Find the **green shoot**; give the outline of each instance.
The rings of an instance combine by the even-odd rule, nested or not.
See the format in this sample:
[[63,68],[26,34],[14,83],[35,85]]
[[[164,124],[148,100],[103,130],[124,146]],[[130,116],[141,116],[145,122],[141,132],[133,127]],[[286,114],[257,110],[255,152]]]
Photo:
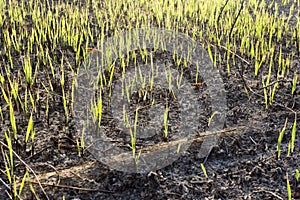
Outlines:
[[18,195],[21,196],[23,188],[24,188],[26,180],[29,175],[28,171],[26,169],[26,172],[23,177],[22,180],[22,182],[21,182]]
[[288,152],[287,156],[290,156],[291,154],[291,145],[292,147],[291,142],[290,140],[288,143]]
[[291,144],[291,153],[295,152],[294,151],[295,145],[294,147],[296,137],[297,125],[297,116],[295,116],[295,118],[292,129],[292,133]]
[[201,168],[206,178],[208,179],[208,175],[204,165],[203,163],[199,164],[201,165]]
[[84,129],[83,127],[82,131],[80,145],[81,143],[82,153],[84,153],[85,144],[84,141]]
[[265,83],[263,79],[262,80],[262,84],[264,88],[263,88],[265,103],[266,109],[268,109],[268,99],[267,88]]
[[207,51],[208,49],[209,56],[212,62],[214,62],[214,61],[211,49],[209,43],[207,46]]
[[93,107],[94,112],[95,120],[96,121],[98,122],[98,126],[99,128],[101,123],[102,117],[102,109],[103,107],[102,96],[100,93],[100,97],[99,95],[96,105],[94,106]]
[[292,194],[290,185],[288,176],[288,172],[286,172],[286,180],[287,188],[288,196],[288,200],[292,200]]
[[285,131],[287,124],[288,119],[286,117],[286,120],[284,126],[279,135],[277,145],[277,152],[278,156],[277,156],[279,160],[280,156],[280,148],[283,137],[285,133]]
[[32,113],[31,115],[28,123],[28,125],[25,137],[25,143],[27,143],[29,138],[29,134],[30,135],[33,133],[34,129],[33,121],[32,117]]
[[138,108],[136,109],[135,118],[134,125],[133,129],[134,127],[133,133],[131,127],[130,128],[130,134],[131,146],[133,157],[135,160],[136,158],[136,135],[137,131],[138,115]]
[[296,87],[298,79],[298,75],[299,74],[295,73],[292,83],[292,94],[293,96],[296,90]]
[[214,117],[217,112],[216,111],[214,112],[213,113],[209,119],[208,122],[208,127],[209,127]]
[[0,115],[3,122],[4,119],[2,109],[1,105],[0,107]]
[[65,86],[64,73],[63,65],[63,61],[62,59],[61,68],[61,80],[60,82],[62,91],[63,101],[63,106],[65,113],[65,123],[68,124],[69,118],[69,113],[67,105],[67,101],[68,103],[67,98],[65,93],[64,84]]
[[8,157],[6,153],[5,152],[6,163],[5,161],[6,169],[7,177],[9,181],[10,184],[13,184],[14,167],[13,152],[12,142],[11,139],[10,134],[7,134],[5,131],[5,136],[9,152],[9,156]]
[[270,98],[269,103],[271,106],[274,100],[275,93],[277,86],[278,88],[279,83],[277,81],[274,85],[273,89],[272,89]]
[[10,120],[14,136],[14,139],[17,139],[17,129],[15,117],[14,112],[13,105],[11,101],[9,102],[9,106]]
[[25,79],[28,86],[31,88],[32,84],[33,84],[32,73],[32,68],[30,58],[28,55],[24,62],[23,69],[25,75]]
[[164,138],[168,138],[168,114],[169,112],[168,103],[166,103],[166,108],[164,114]]

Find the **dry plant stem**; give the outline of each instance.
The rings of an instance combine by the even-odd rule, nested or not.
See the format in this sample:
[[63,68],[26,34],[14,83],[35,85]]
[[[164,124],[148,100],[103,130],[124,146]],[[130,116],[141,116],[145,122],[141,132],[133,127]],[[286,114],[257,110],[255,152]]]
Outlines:
[[216,48],[221,48],[227,51],[229,51],[229,52],[237,57],[242,61],[249,65],[250,65],[250,62],[245,59],[236,53],[232,51],[226,47],[222,45],[215,45],[209,42],[208,40],[204,39],[205,42],[210,45]]
[[[66,188],[74,190],[88,191],[92,192],[96,192],[111,193],[116,193],[113,191],[106,190],[100,189],[94,189],[79,187],[73,186],[63,185],[59,185],[61,184],[54,185],[50,183],[41,183],[42,185],[47,186],[53,187]],[[31,180],[27,181],[34,184],[39,184],[39,183],[35,181],[29,181]]]
[[49,148],[53,147],[52,143],[51,145],[49,145],[45,147],[38,152],[35,153],[35,154],[28,156],[30,157],[25,158],[25,160],[29,160],[36,156],[41,154],[43,152]]
[[281,197],[273,192],[269,191],[265,188],[257,190],[256,190],[251,193],[268,193],[274,196],[276,199],[282,200],[285,199]]
[[0,182],[8,189],[10,190],[10,186],[5,183],[2,179],[3,178],[0,178]]
[[231,42],[232,36],[231,38],[232,34],[232,32],[237,21],[237,20],[239,17],[244,6],[244,0],[241,2],[241,6],[236,17],[235,18],[230,30],[229,34],[228,38],[229,36],[229,45]]
[[[31,180],[27,179],[26,181],[30,183],[36,184],[40,184],[37,180],[44,179],[48,179],[53,176],[56,176],[64,178],[70,177],[73,173],[74,174],[80,173],[80,170],[84,170],[89,168],[93,168],[93,165],[96,163],[94,162],[89,162],[79,166],[75,166],[70,168],[58,171],[54,168],[55,171],[46,173],[44,174],[40,174],[35,177],[35,180]],[[114,191],[112,191],[101,189],[95,189],[87,188],[72,186],[64,185],[57,183],[58,184],[48,183],[40,183],[42,185],[47,186],[57,187],[62,188],[66,188],[75,190],[88,191],[95,192],[114,193]]]
[[222,14],[225,8],[229,1],[230,0],[226,0],[225,4],[223,5],[218,16],[217,20],[217,24],[219,24],[220,17]]
[[269,87],[275,84],[276,83],[280,82],[284,82],[284,80],[280,79],[281,80],[277,80],[263,87],[259,88],[260,89],[264,89]]
[[[0,178],[0,181],[8,190],[5,191],[7,195],[10,199],[13,199],[13,197],[9,194],[8,189],[11,193],[11,187],[8,185]],[[17,194],[16,193],[16,197],[21,200],[22,198]]]
[[[58,177],[57,184],[61,183],[60,182],[60,174],[58,170],[52,165],[47,163],[41,163],[36,165],[33,167],[37,167],[48,166],[54,170]],[[28,181],[30,181],[30,179],[25,180]]]
[[[9,192],[9,190],[12,194],[13,190],[12,192],[12,187],[4,182],[0,177],[0,182],[2,182],[5,187],[9,189],[5,191],[7,195],[10,199],[14,199],[13,198]],[[2,146],[1,147],[1,151],[3,158],[4,161],[5,159],[4,152]],[[6,175],[5,170],[4,172],[1,168],[0,171],[1,173]],[[17,194],[14,195],[19,198],[20,199],[21,199],[19,195]]]
[[[28,170],[29,168],[29,171],[33,173],[33,174],[37,179],[37,183],[40,187],[47,200],[49,200],[49,198],[46,193],[41,183],[37,177],[37,176],[32,168],[24,162],[20,156],[13,150],[12,149],[13,154],[25,165]],[[1,141],[0,142],[1,146],[2,145],[8,149],[9,149],[9,147]]]
[[[243,81],[245,87],[254,94],[262,98],[264,98],[264,96],[260,94],[259,94],[252,89],[247,83],[247,82],[244,77],[245,76],[241,74],[241,77]],[[290,111],[295,114],[296,117],[297,114],[298,113],[291,108],[286,106],[279,103],[274,100],[273,99],[273,104],[277,105]]]
[[149,147],[143,148],[143,152],[152,151],[159,149],[164,148],[168,146],[172,146],[177,144],[181,144],[193,142],[202,142],[205,137],[217,134],[225,135],[238,134],[243,132],[247,127],[245,126],[240,126],[233,128],[229,128],[218,131],[210,131],[198,133],[198,134],[199,135],[194,138],[187,138],[173,141],[161,143],[159,144],[153,145]]
[[[13,199],[13,197],[8,193],[10,192],[6,191],[7,196],[11,199]],[[18,196],[18,195],[17,194],[17,196]]]
[[66,169],[59,170],[54,169],[54,171],[41,174],[38,174],[36,178],[34,179],[28,180],[29,181],[33,181],[37,182],[37,180],[35,180],[37,177],[40,180],[46,180],[50,178],[50,177],[57,176],[63,178],[65,178],[74,173],[81,173],[81,170],[85,170],[91,168],[93,168],[93,165],[96,163],[94,162],[89,162],[82,164],[82,165],[70,167]]

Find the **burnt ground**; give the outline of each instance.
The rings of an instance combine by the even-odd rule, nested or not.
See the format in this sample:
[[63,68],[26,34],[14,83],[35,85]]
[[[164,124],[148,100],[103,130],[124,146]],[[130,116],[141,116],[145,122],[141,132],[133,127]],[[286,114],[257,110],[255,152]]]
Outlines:
[[[226,91],[228,109],[226,115],[225,128],[245,126],[239,133],[220,137],[218,146],[214,148],[206,161],[205,166],[208,177],[206,178],[200,165],[204,161],[196,156],[202,143],[193,143],[187,152],[171,165],[159,170],[144,174],[131,174],[110,169],[98,161],[87,150],[79,157],[75,141],[78,136],[76,128],[76,122],[70,114],[70,122],[66,125],[59,84],[59,79],[52,81],[55,89],[53,96],[49,100],[49,118],[45,113],[45,101],[47,96],[43,87],[38,84],[48,82],[48,69],[40,67],[38,82],[34,87],[39,89],[41,103],[37,105],[38,111],[34,115],[34,119],[36,135],[34,151],[27,146],[22,146],[22,142],[15,141],[14,150],[20,157],[35,173],[37,178],[31,173],[30,180],[23,190],[22,199],[48,199],[95,199],[287,199],[287,175],[292,189],[294,199],[300,199],[300,189],[295,177],[295,170],[299,169],[300,157],[300,141],[297,135],[294,152],[288,156],[288,145],[294,120],[294,114],[288,107],[297,112],[297,118],[299,122],[300,110],[300,93],[299,82],[295,95],[291,95],[291,84],[293,72],[300,71],[299,57],[296,57],[291,67],[290,72],[279,84],[278,91],[275,95],[275,103],[266,110],[265,106],[261,79],[253,76],[253,67],[239,59],[232,67],[230,76],[228,76],[226,64],[218,63],[218,68],[223,79]],[[61,46],[52,53],[59,59],[66,59],[71,63],[75,63],[75,53],[66,46]],[[29,117],[16,111],[18,128],[20,135],[19,141],[23,140]],[[286,131],[281,146],[281,159],[277,158],[276,146],[279,134],[287,118],[287,125]],[[15,158],[15,173],[19,183],[26,169],[19,159]],[[2,110],[5,119],[0,122],[2,131],[9,126],[9,108],[4,106]],[[1,199],[9,199],[10,189],[2,182],[0,188]],[[1,172],[0,176],[3,181],[8,183],[4,168],[3,156],[0,161]],[[66,67],[68,91],[71,84],[72,74]],[[263,68],[260,72],[260,77],[268,74],[267,68]],[[249,99],[244,89],[245,84],[250,88],[249,93]],[[3,106],[5,101],[1,96],[0,101]],[[300,126],[298,121],[297,130],[300,130]],[[37,177],[42,185],[38,185]],[[4,141],[3,133],[0,140]],[[30,183],[34,189],[29,188]],[[18,58],[14,62],[19,63]],[[13,73],[17,74],[17,70]]]
[[[295,170],[299,168],[299,137],[296,138],[295,151],[291,156],[287,156],[288,143],[291,137],[291,129],[295,115],[285,108],[275,104],[266,111],[263,97],[259,96],[263,94],[261,83],[250,76],[253,72],[245,70],[244,79],[247,83],[257,94],[250,93],[250,100],[245,94],[243,82],[237,68],[233,68],[230,76],[228,76],[224,65],[224,69],[220,68],[227,93],[228,108],[225,127],[229,128],[241,126],[247,126],[240,133],[228,136],[221,136],[218,147],[213,149],[205,164],[208,178],[206,178],[200,166],[204,159],[197,158],[197,153],[202,143],[194,143],[186,153],[171,165],[148,174],[130,174],[113,170],[97,161],[87,150],[82,157],[78,156],[72,126],[64,125],[64,112],[59,98],[51,103],[51,108],[49,112],[49,123],[42,110],[35,119],[35,128],[36,132],[35,147],[33,155],[25,155],[21,147],[15,149],[19,154],[38,176],[49,199],[59,199],[63,196],[67,199],[201,199],[285,199],[287,194],[286,179],[288,173],[292,190],[296,193],[297,184],[295,178]],[[280,89],[275,99],[282,105],[291,107],[298,112],[298,120],[300,107],[299,100],[299,88],[293,98],[290,94],[291,88],[291,78],[280,82]],[[281,145],[281,158],[277,159],[276,145],[279,134],[283,126],[288,117],[287,130]],[[15,174],[23,174],[25,169],[23,164],[16,159]],[[36,192],[42,199],[46,198],[36,183],[34,176],[30,177]],[[24,190],[24,199],[35,199],[27,186]],[[1,185],[2,194],[8,189]],[[20,125],[23,119],[19,117],[18,122]],[[26,131],[26,122],[22,125]],[[300,67],[298,62],[294,68]],[[58,146],[58,138],[60,142],[60,150]],[[8,113],[3,108],[5,116]],[[6,126],[7,121],[0,126]],[[2,173],[1,177],[6,180]],[[299,122],[297,127],[299,131]]]

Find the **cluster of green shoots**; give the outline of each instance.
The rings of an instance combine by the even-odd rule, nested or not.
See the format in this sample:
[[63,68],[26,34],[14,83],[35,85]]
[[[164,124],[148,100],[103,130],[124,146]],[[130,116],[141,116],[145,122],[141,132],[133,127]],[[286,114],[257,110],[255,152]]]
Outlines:
[[[234,1],[222,0],[207,1],[203,0],[155,0],[151,1],[141,0],[133,0],[121,1],[113,0],[80,2],[76,1],[70,3],[60,0],[55,2],[48,0],[41,2],[37,0],[0,0],[0,25],[1,29],[0,40],[1,45],[0,82],[0,118],[3,123],[8,120],[11,125],[0,130],[7,144],[8,151],[2,150],[6,168],[6,173],[14,199],[22,195],[22,190],[27,179],[31,175],[27,170],[22,179],[22,184],[17,188],[14,166],[15,155],[13,149],[21,135],[24,139],[23,144],[25,151],[29,148],[32,154],[35,144],[35,138],[38,133],[35,129],[35,121],[41,114],[40,109],[44,110],[45,117],[49,122],[50,107],[57,97],[62,98],[61,105],[64,111],[65,121],[65,126],[69,126],[69,119],[74,110],[74,93],[76,86],[76,77],[81,61],[87,56],[89,47],[100,47],[105,38],[117,33],[122,30],[146,27],[156,27],[164,29],[169,29],[187,34],[192,38],[202,43],[207,50],[214,65],[226,64],[228,76],[238,63],[253,71],[254,77],[262,83],[266,110],[274,104],[280,81],[291,75],[291,95],[295,95],[299,87],[299,76],[297,71],[291,70],[291,64],[295,59],[299,59],[300,45],[300,19],[294,17],[300,4],[299,0],[284,0],[281,5],[291,4],[289,12],[283,14],[279,8],[280,4],[275,1],[268,5],[265,0]],[[134,53],[127,61],[119,51],[120,66],[115,64],[110,51],[103,52],[109,62],[106,67],[107,74],[99,73],[100,89],[110,88],[109,96],[111,96],[115,72],[120,67],[125,77],[126,69],[130,58],[134,60],[139,56],[146,62],[152,62],[151,54],[144,48],[140,48],[140,55]],[[154,77],[150,77],[148,81],[138,72],[135,79],[139,79],[143,83],[139,94],[140,98],[145,100],[150,97],[153,106],[156,101],[151,98],[151,91],[155,86]],[[136,152],[137,124],[138,126],[138,107],[135,113],[133,129],[130,129],[131,146],[134,158],[138,158],[142,151]],[[101,125],[103,105],[103,98],[101,94],[93,103],[92,109],[95,122]],[[183,74],[176,78],[167,69],[165,78],[170,82],[169,93],[174,94],[172,86],[174,81],[180,87]],[[171,107],[166,103],[163,119],[164,137],[169,138],[168,125],[168,115]],[[289,154],[293,153],[296,134],[297,119],[295,115],[292,131],[292,136],[289,146]],[[121,95],[126,95],[129,103],[131,93],[134,88],[134,82],[126,85]],[[67,46],[74,54],[74,61],[70,61],[66,55],[60,50]],[[79,155],[84,146],[84,130],[82,130],[81,137],[77,141]],[[187,65],[187,58],[180,58],[174,53],[173,58],[178,65]],[[26,131],[22,132],[17,120],[21,118],[27,122]],[[286,122],[278,140],[278,157],[280,157],[280,146],[286,127]],[[154,41],[156,48],[165,49],[163,41]],[[272,13],[267,11],[270,7],[274,8]],[[249,94],[249,88],[245,86],[245,92]],[[123,117],[129,123],[126,112]],[[32,187],[30,187],[33,194],[37,195]],[[123,46],[131,46],[124,42]],[[264,70],[269,73],[263,75]]]

